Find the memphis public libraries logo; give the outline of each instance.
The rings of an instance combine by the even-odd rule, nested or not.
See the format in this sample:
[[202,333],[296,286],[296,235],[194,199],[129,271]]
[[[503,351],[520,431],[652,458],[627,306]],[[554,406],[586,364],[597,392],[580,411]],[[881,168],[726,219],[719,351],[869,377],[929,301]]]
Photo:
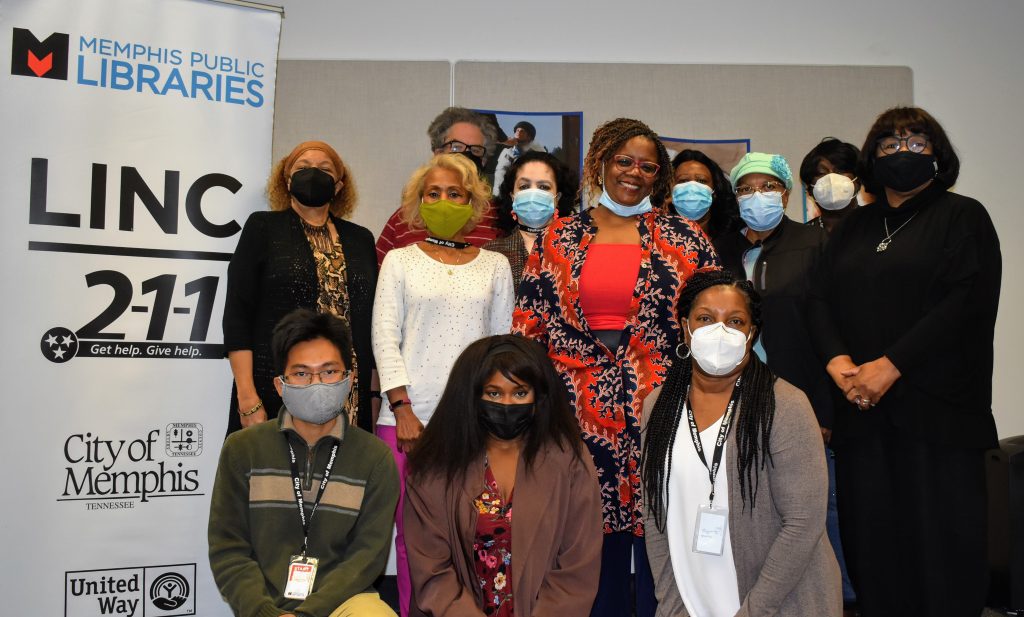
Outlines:
[[16,75],[61,80],[67,80],[70,36],[65,33],[53,33],[41,41],[29,30],[21,28],[13,28],[11,74]]
[[[202,49],[192,49],[151,45],[146,41],[106,38],[90,35],[76,35],[73,48],[71,34],[55,32],[41,39],[28,29],[14,27],[12,37],[11,75],[69,81],[77,85],[149,95],[166,96],[260,108],[265,104],[264,81],[268,79],[266,63],[255,59],[223,54]],[[69,65],[73,67],[72,79],[68,79]]]
[[169,617],[194,615],[196,606],[195,563],[169,565],[72,571],[65,572],[65,617],[93,617],[107,615],[122,615],[132,617]]
[[62,454],[66,463],[57,502],[81,502],[88,511],[130,510],[155,500],[201,496],[200,470],[194,464],[203,451],[203,426],[197,423],[177,422],[169,424],[162,429],[154,428],[143,434],[120,438],[94,432],[77,432],[64,438]]

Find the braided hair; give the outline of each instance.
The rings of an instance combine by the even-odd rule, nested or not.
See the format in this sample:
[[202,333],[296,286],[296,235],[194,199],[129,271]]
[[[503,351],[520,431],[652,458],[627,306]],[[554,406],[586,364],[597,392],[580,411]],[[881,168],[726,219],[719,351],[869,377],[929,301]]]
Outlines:
[[667,150],[657,134],[641,121],[627,118],[617,118],[601,125],[594,131],[583,166],[583,180],[581,188],[581,202],[585,205],[593,204],[602,192],[603,166],[626,142],[635,137],[643,137],[653,142],[657,152],[659,169],[652,188],[651,204],[660,208],[671,191],[673,172]]
[[[654,517],[659,530],[664,531],[668,502],[668,485],[672,464],[672,452],[682,413],[680,402],[686,395],[692,379],[692,359],[687,358],[674,363],[670,369],[646,427],[646,439],[642,450],[641,465],[644,498]],[[774,384],[777,376],[752,352],[743,371],[738,416],[735,427],[740,491],[743,504],[753,506],[759,483],[758,469],[764,469],[771,460],[769,444],[775,412]],[[755,341],[760,332],[762,322],[760,297],[749,281],[738,279],[727,270],[697,272],[688,280],[679,300],[679,316],[688,316],[697,297],[708,288],[724,285],[735,288],[746,298],[755,330]]]

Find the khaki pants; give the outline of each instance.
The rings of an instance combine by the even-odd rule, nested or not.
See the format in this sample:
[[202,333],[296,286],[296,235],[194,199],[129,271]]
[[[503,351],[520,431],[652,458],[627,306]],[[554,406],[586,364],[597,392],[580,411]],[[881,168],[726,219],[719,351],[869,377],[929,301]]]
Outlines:
[[331,613],[330,617],[396,617],[396,613],[384,602],[380,598],[378,593],[372,592],[368,592],[355,595],[337,608]]

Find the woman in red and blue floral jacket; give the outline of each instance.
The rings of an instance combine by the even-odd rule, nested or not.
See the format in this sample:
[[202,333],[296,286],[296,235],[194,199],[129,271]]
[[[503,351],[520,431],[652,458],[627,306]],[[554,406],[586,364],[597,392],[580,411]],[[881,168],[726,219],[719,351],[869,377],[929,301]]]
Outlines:
[[557,219],[544,233],[528,260],[513,317],[513,331],[541,342],[565,380],[583,437],[593,457],[601,485],[605,536],[602,556],[601,583],[591,616],[622,616],[634,612],[629,583],[631,553],[636,561],[636,617],[654,615],[654,589],[643,543],[643,509],[640,497],[640,420],[643,398],[663,381],[680,339],[676,305],[681,287],[694,271],[718,267],[718,260],[708,239],[693,221],[666,212],[662,205],[671,189],[672,173],[668,154],[656,134],[641,121],[620,118],[604,124],[594,132],[584,167],[583,203],[595,205],[578,216]]

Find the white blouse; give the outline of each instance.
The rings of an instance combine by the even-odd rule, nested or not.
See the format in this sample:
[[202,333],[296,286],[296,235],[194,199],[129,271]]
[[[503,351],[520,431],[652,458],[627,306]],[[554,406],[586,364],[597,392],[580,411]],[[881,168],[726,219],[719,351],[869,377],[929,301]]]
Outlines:
[[[425,426],[432,416],[457,356],[471,343],[486,336],[509,333],[514,301],[512,277],[508,260],[502,254],[482,249],[470,262],[459,265],[446,265],[430,257],[418,246],[414,244],[387,252],[378,278],[372,320],[372,343],[382,392],[405,385],[415,414]],[[378,421],[378,425],[395,426],[395,418],[385,395]]]
[[[709,472],[698,456],[692,440],[684,406],[672,451],[672,465],[668,485],[669,499],[666,518],[666,533],[671,561],[678,589],[689,614],[695,617],[734,617],[741,605],[728,525],[726,527],[723,552],[721,556],[693,552],[693,540],[699,506],[707,504],[710,490]],[[715,507],[728,509],[728,469],[726,465],[728,442],[723,447],[722,460],[715,482]],[[718,433],[722,422],[721,418],[699,433],[706,460],[711,465]]]

